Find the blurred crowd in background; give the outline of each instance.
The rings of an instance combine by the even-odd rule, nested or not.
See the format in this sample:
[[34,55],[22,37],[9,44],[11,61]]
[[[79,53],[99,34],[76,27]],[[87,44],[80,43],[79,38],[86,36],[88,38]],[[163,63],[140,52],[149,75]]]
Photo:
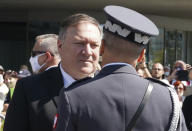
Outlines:
[[[153,64],[151,69],[148,68],[144,58],[143,62],[139,63],[138,64],[136,69],[138,73],[141,77],[148,78],[148,77],[160,80],[167,84],[176,90],[177,93],[182,106],[183,100],[184,102],[185,97],[192,94],[192,69],[191,65],[187,64],[183,61],[179,60],[175,62],[172,68],[169,66],[164,66],[160,63],[155,63]],[[0,65],[0,110],[3,115],[7,114],[6,113],[7,108],[13,94],[14,90],[17,80],[32,75],[32,74],[27,66],[28,65],[21,65],[20,69],[17,73],[17,71],[9,70],[4,70],[3,66]]]
[[[56,38],[58,38],[54,35],[50,35],[49,33],[49,35],[45,35],[39,36],[36,38],[36,42],[32,51],[30,61],[33,73],[31,73],[27,65],[21,65],[19,71],[7,70],[4,69],[2,65],[0,65],[0,108],[2,123],[5,118],[6,112],[7,110],[13,94],[14,93],[14,89],[18,80],[32,75],[32,74],[42,72],[46,70],[48,68],[55,66],[57,66],[60,60],[60,58],[55,56],[58,56],[58,52],[53,50],[56,49]],[[164,67],[162,63],[153,63],[153,64],[151,68],[146,64],[146,61],[144,57],[142,61],[143,62],[138,63],[136,67],[136,70],[141,77],[148,78],[156,79],[161,81],[173,88],[174,88],[177,94],[180,101],[181,108],[186,97],[192,94],[192,69],[191,65],[188,64],[181,60],[176,60],[172,67],[170,66],[165,66]],[[42,64],[44,60],[39,60],[41,56],[47,53],[46,51],[52,52],[47,56],[53,56],[57,59],[51,59],[49,60],[47,65],[46,66]],[[42,40],[40,39],[46,39],[51,36],[55,39],[51,40],[49,39],[50,43],[54,43],[55,46],[51,45],[42,46],[43,44],[41,45]],[[47,47],[44,52],[34,51],[37,50],[42,50],[41,47]],[[101,70],[100,65],[98,65],[98,70]],[[40,66],[40,65],[39,61],[40,61],[43,66]],[[34,58],[34,60],[31,59]],[[39,57],[34,57],[37,56]]]

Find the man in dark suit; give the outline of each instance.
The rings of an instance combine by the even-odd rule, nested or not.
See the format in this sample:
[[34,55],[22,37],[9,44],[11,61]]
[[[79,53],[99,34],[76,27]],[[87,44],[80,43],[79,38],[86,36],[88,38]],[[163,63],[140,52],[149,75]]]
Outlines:
[[188,96],[187,96],[184,101],[183,104],[182,109],[185,119],[188,130],[191,131],[192,129],[192,95]]
[[66,89],[61,91],[59,108],[59,116],[56,131],[129,131],[133,130],[138,131],[186,131],[184,119],[182,119],[182,114],[176,92],[171,88],[167,86],[163,83],[157,80],[153,79],[148,80],[143,78],[138,75],[135,69],[136,64],[141,61],[144,55],[144,45],[148,43],[149,36],[154,35],[158,35],[158,29],[151,21],[144,16],[132,10],[118,6],[106,6],[105,10],[108,19],[104,26],[104,44],[101,49],[101,53],[103,58],[102,64],[104,65],[99,74],[93,78],[89,78],[76,82]]
[[[75,14],[65,19],[61,24],[58,43],[58,50],[61,57],[61,62],[58,67],[54,67],[50,69],[36,75],[19,80],[15,89],[12,100],[9,106],[5,120],[4,131],[52,131],[53,127],[54,119],[54,115],[55,117],[57,112],[58,98],[59,92],[61,88],[67,88],[70,84],[76,80],[81,79],[88,76],[92,76],[96,69],[99,59],[99,55],[100,47],[101,43],[102,33],[99,27],[99,23],[93,18],[87,15],[83,14]],[[39,52],[44,52],[44,50],[39,50]],[[42,59],[46,59],[45,55]],[[49,55],[52,53],[48,53]]]
[[[60,56],[58,51],[57,46],[58,35],[54,34],[42,34],[44,35],[40,35],[36,36],[35,41],[33,48],[31,52],[30,63],[34,74],[37,74],[44,71],[49,69],[53,67],[57,67],[60,61]],[[11,99],[10,90],[6,97],[5,103],[4,104],[4,108],[5,112],[6,112],[10,102]],[[20,74],[19,73],[17,77],[19,78],[19,79],[23,77],[29,76],[29,74],[25,75],[27,76],[23,76]],[[25,71],[25,73],[28,73],[26,69],[21,70],[19,71]]]

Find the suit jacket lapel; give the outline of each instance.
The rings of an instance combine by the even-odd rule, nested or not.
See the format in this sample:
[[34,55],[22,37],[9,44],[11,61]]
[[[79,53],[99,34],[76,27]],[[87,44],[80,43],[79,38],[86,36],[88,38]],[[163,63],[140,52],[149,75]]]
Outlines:
[[46,80],[47,78],[46,87],[47,89],[49,94],[48,94],[49,96],[52,100],[56,108],[58,107],[59,99],[59,93],[61,89],[62,89],[64,84],[63,81],[61,72],[59,66],[53,69],[49,69],[48,71],[49,71],[48,75],[46,75]]

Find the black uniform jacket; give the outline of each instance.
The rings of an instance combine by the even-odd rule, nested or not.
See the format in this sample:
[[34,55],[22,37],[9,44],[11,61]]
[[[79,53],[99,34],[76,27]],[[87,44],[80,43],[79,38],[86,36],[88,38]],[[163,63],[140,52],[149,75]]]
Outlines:
[[[56,131],[125,131],[126,128],[141,102],[149,83],[149,80],[144,79],[138,75],[133,67],[129,65],[112,65],[104,67],[99,74],[92,79],[82,80],[73,84],[64,92],[62,91],[60,95],[59,113],[59,117],[57,125]],[[167,86],[156,83],[153,83],[154,88],[151,95],[140,116],[134,128],[134,131],[164,131],[168,130],[172,116],[172,100]],[[182,127],[182,131],[186,131],[185,123],[183,120]]]
[[4,128],[4,131],[52,131],[53,121],[54,123],[54,118],[57,112],[57,108],[59,92],[60,90],[63,86],[63,81],[61,73],[59,67],[54,67],[38,75],[36,75],[25,78],[22,79],[17,82],[13,97],[9,106],[6,116]]
[[190,131],[192,131],[192,95],[188,96],[187,96],[184,101],[183,104],[182,108],[186,123],[187,127]]

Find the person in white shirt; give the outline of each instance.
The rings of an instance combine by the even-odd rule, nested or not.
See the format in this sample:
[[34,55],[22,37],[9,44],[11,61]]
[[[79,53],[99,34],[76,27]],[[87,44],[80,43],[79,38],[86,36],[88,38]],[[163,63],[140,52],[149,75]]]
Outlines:
[[0,112],[4,111],[3,110],[4,105],[3,107],[4,103],[4,102],[7,94],[9,90],[7,86],[6,85],[5,83],[4,85],[4,80],[2,75],[0,75]]

